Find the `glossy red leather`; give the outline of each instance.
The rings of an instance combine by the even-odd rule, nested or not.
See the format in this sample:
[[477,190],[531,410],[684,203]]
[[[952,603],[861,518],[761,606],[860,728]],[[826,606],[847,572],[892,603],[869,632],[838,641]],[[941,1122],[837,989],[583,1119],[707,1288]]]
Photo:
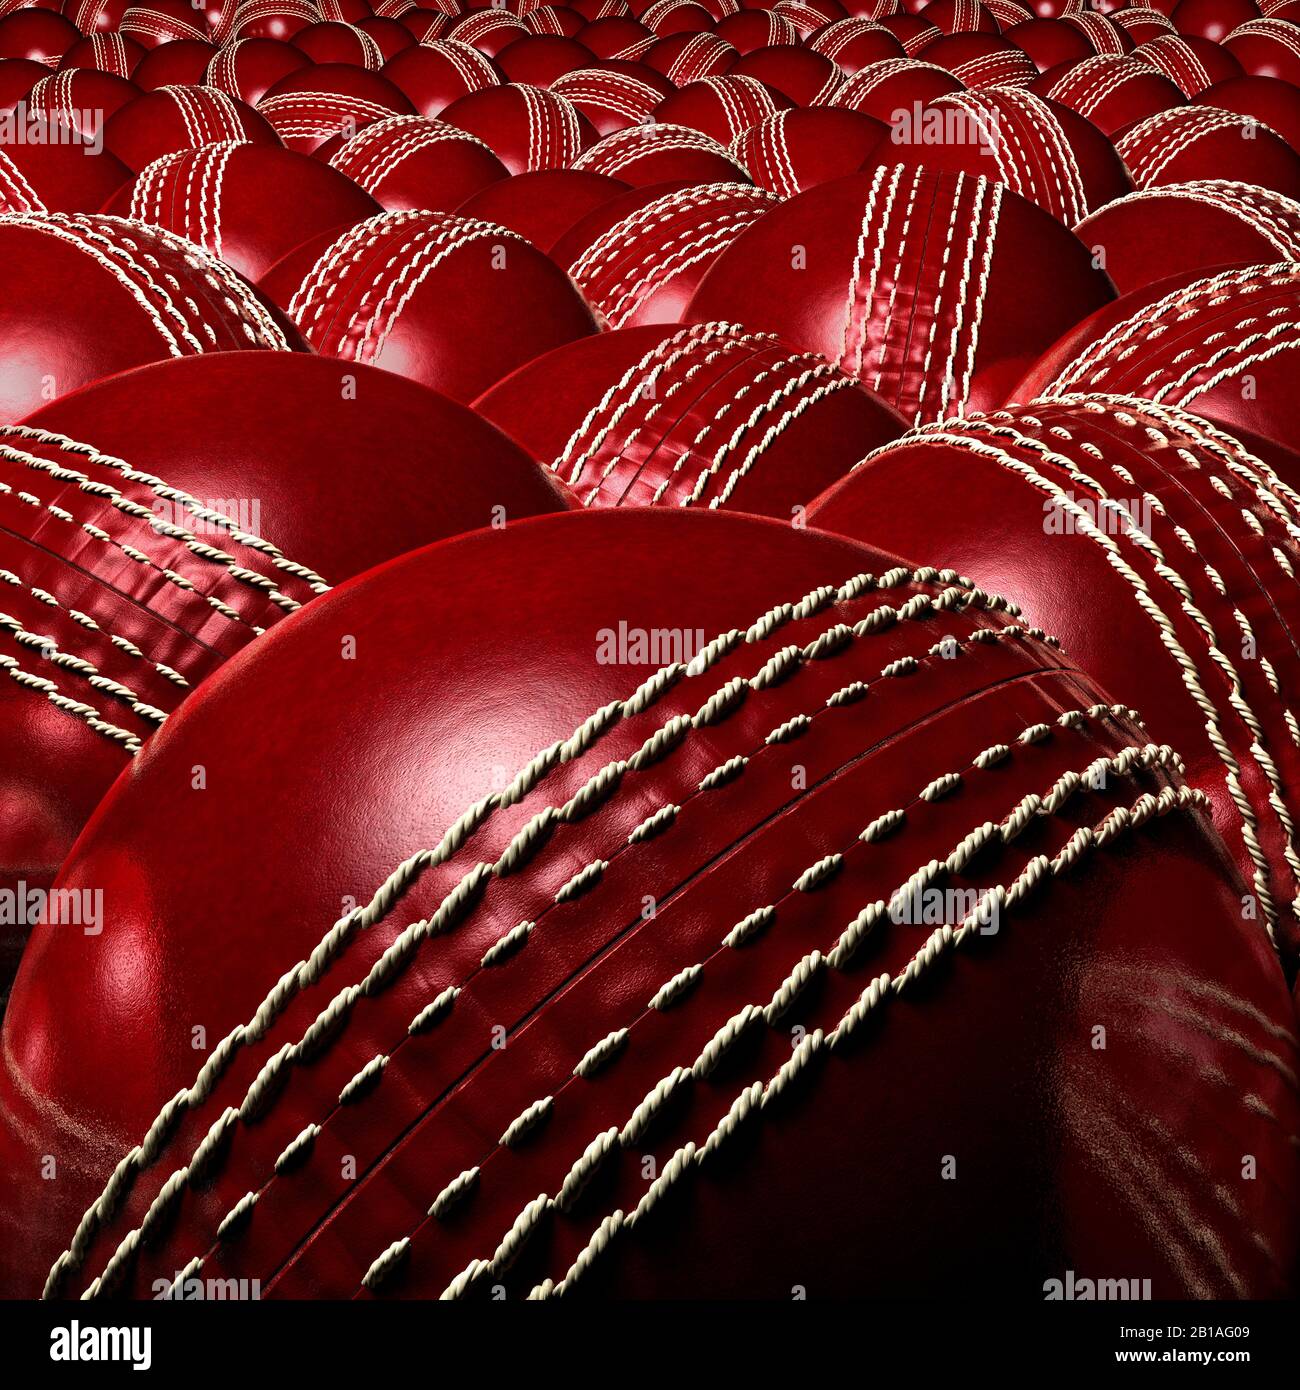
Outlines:
[[[0,434],[6,453],[0,562],[7,580],[0,608],[27,631],[51,636],[65,657],[91,662],[93,672],[62,667],[6,630],[0,634],[0,651],[35,677],[52,678],[62,695],[93,708],[117,733],[102,731],[11,678],[0,681],[0,826],[0,883],[47,887],[73,839],[112,780],[133,761],[121,735],[147,740],[160,722],[127,703],[127,695],[167,716],[222,661],[315,595],[320,585],[270,558],[278,553],[328,586],[430,540],[568,506],[566,491],[503,436],[468,410],[389,373],[303,354],[278,354],[273,367],[245,352],[166,361],[112,378],[38,411],[22,430]],[[112,481],[150,515],[132,520],[70,481],[57,483],[19,460],[23,452],[62,463],[97,482]],[[230,519],[209,524],[140,481],[122,483],[104,463],[88,464],[78,446],[56,447],[54,436],[84,442]],[[202,546],[233,553],[260,586],[279,587],[283,606],[197,551]],[[0,964],[0,989],[7,988],[24,932],[5,924]],[[39,511],[9,498],[8,487],[37,494],[46,507]],[[110,532],[111,546],[84,533],[83,522]],[[194,546],[154,526],[154,520],[196,538]],[[89,683],[94,671],[118,684],[110,692]],[[197,589],[162,581],[169,569]],[[49,506],[72,512],[77,525],[48,511]],[[232,528],[252,536],[260,549],[231,535]],[[122,546],[146,556],[149,564],[131,560]],[[87,614],[98,626],[79,625],[74,613]]]
[[[927,539],[961,571],[1019,603],[1029,618],[1059,635],[1067,651],[1112,696],[1140,706],[1153,738],[1176,745],[1187,759],[1189,780],[1211,796],[1214,819],[1253,887],[1245,910],[1256,932],[1271,932],[1291,969],[1300,961],[1300,878],[1290,821],[1300,804],[1300,754],[1288,716],[1288,695],[1300,677],[1300,597],[1291,571],[1300,560],[1295,527],[1300,500],[1286,480],[1224,433],[1176,410],[1121,398],[1092,395],[1040,401],[997,415],[926,432],[900,446],[887,446],[809,509],[809,523],[869,541],[887,535],[906,553]],[[923,476],[927,503],[916,507],[912,494]]]
[[536,461],[550,468],[588,506],[724,506],[798,522],[802,508],[874,447],[903,433],[905,423],[886,405],[812,353],[792,353],[781,341],[726,325],[714,324],[678,330],[648,327],[605,333],[558,349],[517,370],[475,402],[475,409],[520,443]]
[[[1030,202],[986,179],[895,166],[822,184],[772,210],[719,257],[702,281],[685,315],[689,321],[727,320],[778,333],[796,345],[818,352],[864,382],[912,421],[1000,402],[1031,361],[1064,331],[1113,298],[1113,287],[1072,233]],[[945,272],[951,258],[957,266],[983,266],[979,281],[950,286]],[[911,207],[934,209],[924,220],[907,216]]]
[[[188,704],[94,818],[64,874],[65,885],[103,884],[112,917],[95,954],[52,933],[27,958],[4,1030],[18,1078],[3,1091],[10,1184],[1,1198],[8,1287],[34,1291],[117,1162],[166,1102],[353,903],[485,796],[478,828],[455,836],[372,927],[346,931],[315,983],[300,982],[231,1055],[60,1270],[57,1291],[76,1296],[112,1264],[107,1287],[144,1294],[183,1270],[262,1280],[263,1298],[551,1292],[610,1213],[644,1208],[571,1283],[575,1294],[909,1293],[981,1275],[988,1289],[1035,1296],[1067,1268],[1147,1271],[1159,1293],[1280,1293],[1293,1260],[1296,1158],[1283,1136],[1293,1121],[1291,1001],[1263,940],[1240,924],[1221,849],[1193,808],[1179,808],[1172,762],[1069,796],[956,876],[959,885],[1004,883],[1130,804],[1169,809],[1099,845],[1008,908],[995,936],[970,935],[909,970],[932,929],[888,922],[832,967],[820,962],[858,910],[1064,774],[1145,744],[1147,735],[1097,703],[1097,689],[999,608],[936,571],[884,574],[884,589],[821,590],[893,564],[868,548],[746,518],[621,511],[530,522],[422,551],[347,587],[249,650]],[[601,628],[738,631],[738,645],[599,732],[590,712],[629,698],[653,668],[596,661]],[[315,1030],[320,1043],[240,1118],[233,1114],[260,1068],[389,953],[369,989]],[[475,862],[510,864],[408,954],[397,933],[428,916]],[[32,1045],[66,989],[92,989],[99,1002],[55,1052]],[[825,1037],[884,971],[909,980],[828,1050]],[[768,1103],[693,1161],[734,1100],[786,1068]],[[710,706],[691,728],[593,793],[591,775],[624,765],[658,728]],[[517,768],[582,724],[582,748],[504,797]],[[127,1237],[216,1122],[222,1143],[207,1143],[140,1247]],[[732,697],[785,647],[820,643],[821,656]],[[588,787],[544,844],[517,833],[548,805],[563,806]],[[590,1140],[633,1119],[621,1144],[565,1182]],[[58,1152],[62,1177],[31,1201],[36,1147]],[[699,1057],[698,1075],[634,1118],[644,1095]],[[440,1019],[408,1036],[408,1022],[451,985],[461,991]],[[738,946],[719,942],[760,904],[776,919]],[[425,1213],[458,1174],[478,1168],[460,1203]],[[541,583],[559,546],[566,558],[562,604]],[[861,844],[863,825],[902,809],[907,824]],[[625,1044],[572,1075],[594,1044],[625,1027]],[[1284,1121],[1262,1131],[1239,1097],[1248,1091]],[[93,1104],[101,1143],[85,1145],[72,1125]],[[774,604],[775,628],[747,643],[740,634]],[[861,703],[824,703],[857,679],[870,684]],[[357,639],[357,671],[338,671],[343,636]],[[1245,1144],[1259,1155],[1260,1181],[1239,1177]],[[733,758],[749,759],[732,779],[698,784]],[[349,769],[323,799],[316,770]],[[538,1209],[502,1240],[539,1193],[564,1199]],[[875,614],[865,636],[821,638]],[[188,789],[194,763],[210,768],[207,792]],[[947,634],[961,645],[955,660],[931,650]],[[662,566],[676,578],[671,590],[643,580]],[[973,764],[995,744],[1010,745],[1001,762]],[[598,858],[582,892],[564,885]],[[801,738],[771,742],[794,719]]]

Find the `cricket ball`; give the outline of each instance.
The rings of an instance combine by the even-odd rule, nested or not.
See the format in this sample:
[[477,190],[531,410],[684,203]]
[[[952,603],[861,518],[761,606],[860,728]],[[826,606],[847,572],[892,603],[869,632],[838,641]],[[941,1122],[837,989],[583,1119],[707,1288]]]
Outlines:
[[[391,374],[302,353],[278,354],[274,371],[248,353],[219,353],[144,366],[89,387],[0,432],[4,539],[0,549],[0,728],[4,730],[0,794],[8,810],[0,840],[0,887],[47,885],[106,788],[197,684],[244,645],[335,583],[434,538],[567,506],[562,490],[514,445],[466,409]],[[0,987],[7,991],[22,938],[9,920],[0,935]]]
[[710,77],[719,76],[726,72],[739,55],[733,47],[713,33],[694,34],[680,34],[657,40],[643,49],[639,44],[634,52],[618,56],[632,56],[664,75],[677,88]]
[[965,90],[961,81],[943,68],[909,59],[890,59],[872,65],[849,77],[827,104],[867,115],[892,126],[896,124],[898,113],[912,114],[940,96]]
[[440,119],[483,140],[511,174],[550,169],[565,169],[573,165],[581,153],[599,139],[595,129],[570,101],[543,88],[508,83],[464,95],[442,110]]
[[1147,118],[1185,104],[1186,98],[1169,78],[1134,58],[1110,55],[1098,55],[1062,70],[1052,68],[1031,85],[1031,90],[1074,111],[1089,121],[1105,135],[1111,137]]
[[268,38],[283,42],[291,39],[293,35],[320,19],[320,11],[307,0],[245,0],[237,9],[230,37],[233,42],[243,38]]
[[1196,37],[1221,44],[1237,27],[1259,19],[1260,11],[1254,0],[1178,0],[1170,17],[1176,31],[1183,37]]
[[570,102],[592,125],[600,137],[647,122],[655,107],[674,90],[668,80],[646,65],[609,60],[571,72],[559,78],[552,86],[552,91]]
[[1300,204],[1256,185],[1223,180],[1206,181],[1140,190],[1101,208],[1074,228],[1081,240],[1103,259],[1104,267],[1122,296],[1173,276],[1189,277],[1226,264],[1264,264],[1300,260]]
[[889,129],[884,123],[852,110],[824,106],[778,111],[734,140],[731,153],[742,162],[756,185],[786,199],[817,185],[859,171],[882,146],[894,151],[889,142]]
[[748,177],[743,167],[721,144],[700,132],[686,127],[658,124],[628,128],[605,137],[585,151],[573,164],[576,169],[602,173],[638,187],[677,181],[696,184],[743,181]]
[[781,201],[777,195],[747,183],[639,187],[607,201],[576,223],[551,249],[551,257],[562,266],[608,327],[615,329],[680,322],[703,276],[729,246]]
[[949,71],[966,88],[1028,87],[1037,77],[1040,72],[1030,57],[1008,40],[995,35],[978,33],[962,33],[943,37],[928,45],[924,51],[924,61]]
[[334,21],[325,21],[302,28],[288,41],[315,64],[342,64],[376,71],[385,63],[385,56],[375,38],[355,25]]
[[318,64],[299,69],[276,81],[259,100],[257,109],[286,147],[310,154],[338,136],[349,138],[367,125],[396,114],[414,115],[416,110],[401,90],[383,74],[341,64]]
[[459,216],[492,222],[516,232],[548,255],[556,243],[576,224],[618,196],[629,191],[630,185],[606,175],[571,169],[552,169],[502,178],[490,183],[454,209]]
[[686,312],[687,321],[726,320],[777,333],[799,347],[818,352],[882,396],[911,421],[926,420],[1000,403],[1028,366],[1062,333],[1115,297],[1112,285],[1074,234],[1028,200],[985,178],[895,165],[825,183],[776,207],[724,252],[706,275]]
[[136,174],[162,156],[218,142],[237,142],[276,146],[281,142],[266,118],[253,108],[219,89],[200,86],[176,86],[145,92],[120,107],[104,122],[104,146]]
[[730,78],[745,77],[758,81],[768,90],[797,107],[804,107],[827,102],[842,86],[845,75],[833,60],[808,48],[785,45],[757,49],[744,56],[725,75]]
[[337,237],[317,237],[288,255],[259,282],[271,299],[285,308],[315,352],[378,366],[428,385],[459,401],[471,401],[517,366],[561,344],[597,330],[592,312],[564,271],[518,234],[490,223],[444,213],[401,211],[370,218]]
[[205,85],[219,89],[254,107],[272,86],[282,78],[309,65],[305,55],[289,43],[273,39],[250,38],[236,40],[223,46],[212,58],[203,80]]
[[585,24],[575,36],[591,53],[601,60],[613,59],[635,45],[653,37],[646,27],[628,16],[611,14]]
[[905,57],[905,52],[898,38],[877,23],[861,18],[849,18],[834,22],[812,36],[807,42],[810,49],[831,59],[847,77],[877,63]]
[[[757,1296],[927,1294],[964,1287],[1035,1296],[1067,1269],[1141,1269],[1162,1296],[1282,1295],[1295,1254],[1297,1096],[1273,1058],[1295,1031],[1291,1000],[1258,924],[1241,921],[1240,885],[1178,762],[999,600],[947,570],[913,567],[877,550],[750,517],[626,509],[529,521],[428,547],[322,599],[215,675],[118,782],[63,871],[60,888],[103,890],[103,933],[42,932],[25,960],[5,1024],[3,1258],[20,1293],[144,1295],[185,1276],[259,1278],[263,1297]],[[1241,1096],[1255,1096],[1280,1122],[1263,1126]],[[40,1180],[45,1153],[57,1154],[59,1183]],[[1098,1051],[1098,1024],[1125,1047]],[[1266,1181],[1241,1176],[1249,1151]]]
[[148,0],[148,3],[132,5],[125,10],[118,28],[120,32],[149,50],[177,41],[188,40],[208,41],[210,32],[205,15],[187,0]]
[[1292,199],[1300,198],[1300,157],[1281,137],[1251,117],[1209,106],[1187,105],[1156,114],[1117,134],[1114,146],[1139,189],[1213,179],[1228,179],[1250,183]]
[[125,105],[142,94],[128,79],[90,69],[64,69],[48,75],[35,84],[27,96],[25,104],[28,119],[44,121],[66,144],[68,135],[75,133],[82,141],[81,155],[86,159],[98,157],[89,146],[95,140],[105,121]]
[[874,156],[878,161],[987,176],[1028,199],[1068,226],[1132,190],[1132,183],[1111,142],[1088,121],[1069,108],[1020,89],[1004,88],[996,90],[968,91],[941,96],[920,111],[921,119],[902,131],[912,139],[882,141]]
[[170,230],[209,251],[251,281],[257,281],[281,258],[310,238],[354,225],[385,207],[360,185],[319,160],[278,147],[220,142],[178,152],[153,162],[126,188],[120,191],[106,210]]
[[522,38],[511,44],[498,55],[497,62],[509,83],[551,89],[557,78],[586,66],[596,56],[585,45],[574,39],[556,35],[537,34]]
[[153,91],[170,86],[191,87],[200,85],[213,59],[220,50],[206,40],[184,39],[169,42],[148,51],[132,71],[132,81],[143,91]]
[[103,151],[96,157],[88,158],[84,147],[73,144],[47,144],[43,145],[13,145],[0,149],[0,214],[35,212],[97,212],[121,186],[130,180],[130,171],[110,153]]
[[779,45],[795,46],[801,43],[799,32],[787,17],[770,10],[754,9],[738,11],[723,18],[714,28],[714,33],[743,56],[759,49]]
[[67,18],[51,10],[24,8],[0,18],[0,58],[23,58],[42,63],[48,69],[57,68],[64,55],[81,37],[80,31]]
[[[442,121],[422,116],[392,116],[367,126],[331,154],[329,164],[367,194],[385,210],[424,209],[450,211],[492,183],[505,180],[508,172],[484,142]],[[319,228],[282,247],[281,255],[314,233]],[[361,216],[335,219],[334,226],[361,220]]]
[[221,262],[173,233],[113,216],[31,212],[0,216],[0,342],[4,356],[0,379],[0,424],[19,420],[41,406],[99,378],[166,357],[245,348],[285,351],[300,345],[297,336],[248,284]]
[[1077,327],[1049,350],[1008,398],[1023,401],[1072,391],[1141,396],[1165,405],[1181,407],[1290,447],[1300,436],[1300,401],[1293,386],[1300,353],[1300,265],[1287,261],[1278,264],[1247,266],[1209,274],[1199,270],[1131,291]]
[[1300,153],[1300,90],[1290,84],[1274,78],[1245,76],[1217,84],[1196,98],[1196,103],[1238,113],[1250,117],[1280,136],[1294,152]]
[[[1074,662],[1116,698],[1141,695],[1151,737],[1180,746],[1190,783],[1208,795],[1212,818],[1238,862],[1249,889],[1238,914],[1294,966],[1300,938],[1300,856],[1294,822],[1300,810],[1300,739],[1287,694],[1300,678],[1300,657],[1293,638],[1300,612],[1295,566],[1300,565],[1300,498],[1269,465],[1223,431],[1165,401],[1072,391],[1064,381],[1060,392],[993,415],[940,423],[881,449],[809,510],[810,524],[853,536],[887,534],[905,550],[936,543],[982,586],[998,585],[1036,623],[1052,625]],[[904,500],[923,476],[926,504]]]
[[1293,85],[1300,85],[1300,28],[1295,23],[1276,18],[1256,18],[1234,29],[1222,42],[1224,50],[1233,57],[1246,74],[1281,79]]
[[465,44],[452,41],[439,41],[405,50],[385,64],[383,75],[406,95],[421,115],[438,117],[448,105],[469,93],[501,85],[503,78],[499,68],[485,55]]
[[1183,37],[1179,35],[1162,35],[1139,46],[1133,52],[1134,60],[1148,64],[1169,77],[1189,99],[1216,83],[1241,74],[1242,67],[1226,48],[1204,39]]
[[606,333],[559,348],[518,369],[475,402],[475,407],[571,488],[583,505],[599,507],[640,505],[721,507],[796,521],[806,504],[878,445],[902,434],[906,426],[894,411],[816,354],[793,352],[772,335],[751,333],[735,325],[713,323],[682,328],[646,327]]
[[115,33],[92,33],[80,39],[67,50],[60,62],[60,68],[86,68],[130,79],[133,70],[144,57],[146,51],[140,44]]

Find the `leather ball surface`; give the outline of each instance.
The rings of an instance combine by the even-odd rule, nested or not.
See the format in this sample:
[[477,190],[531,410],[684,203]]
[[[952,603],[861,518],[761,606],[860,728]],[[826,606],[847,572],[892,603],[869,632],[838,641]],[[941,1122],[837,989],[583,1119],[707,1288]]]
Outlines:
[[475,402],[475,408],[554,472],[588,506],[641,505],[723,507],[798,521],[801,507],[851,468],[871,448],[903,433],[904,423],[885,404],[815,354],[792,352],[774,336],[750,333],[734,325],[715,323],[678,329],[647,327],[605,333],[558,349],[517,370]]
[[[1286,694],[1300,674],[1292,633],[1300,611],[1294,572],[1300,560],[1300,498],[1268,464],[1227,434],[1182,411],[1143,400],[1090,393],[1039,400],[1012,410],[937,426],[881,450],[810,509],[810,524],[861,538],[885,534],[907,551],[929,538],[979,582],[1013,598],[1031,620],[1050,626],[1085,671],[1117,698],[1142,696],[1152,737],[1182,746],[1190,781],[1210,795],[1215,823],[1234,852],[1251,889],[1239,915],[1295,964],[1300,943],[1300,866],[1295,827],[1300,801],[1300,744]],[[913,509],[904,500],[921,476],[929,486],[927,506]]]
[[[1289,1029],[1291,1004],[1264,939],[1249,927],[1173,751],[1162,748],[994,597],[861,546],[748,518],[625,511],[539,520],[422,550],[317,603],[231,664],[156,738],[95,819],[60,882],[104,885],[107,920],[92,967],[84,943],[50,932],[27,958],[4,1027],[15,1079],[4,1083],[4,1253],[23,1250],[27,1289],[133,1293],[182,1272],[263,1279],[262,1297],[565,1295],[786,1295],[793,1284],[893,1295],[975,1280],[1009,1294],[1073,1267],[1147,1268],[1161,1293],[1271,1293],[1294,1256],[1294,1091],[1259,1054],[1271,1029]],[[22,1132],[93,1105],[101,1141],[92,1150],[70,1126],[57,1136],[61,1182],[42,1186]],[[907,921],[916,872],[927,887],[975,894],[956,926]],[[1150,1193],[1147,1173],[1163,1172],[1226,1257],[1212,1262]],[[34,1044],[69,988],[96,998],[56,1054]],[[699,659],[647,646],[645,634],[700,631]],[[1223,1176],[1212,1203],[1182,1164],[1193,1127],[1198,1161]],[[1129,1040],[1121,1059],[1088,1043],[1098,1016]],[[935,1185],[932,1169],[957,1145],[966,1189]],[[1260,1130],[1239,1098],[1249,1090],[1284,1121]],[[1270,1181],[1234,1179],[1248,1143]],[[325,798],[311,768],[348,768]],[[140,1008],[141,991],[166,978],[161,1007]],[[659,566],[676,576],[672,594],[643,582]],[[96,989],[91,974],[137,982],[133,990]],[[189,787],[198,762],[210,769],[207,792]],[[982,902],[999,930],[979,933]]]
[[[566,494],[516,446],[465,408],[391,374],[301,353],[279,355],[273,368],[248,353],[217,353],[145,366],[86,388],[0,433],[5,538],[0,548],[0,649],[7,678],[0,682],[0,794],[9,810],[0,833],[0,882],[45,886],[113,778],[206,675],[249,642],[331,585],[431,539],[567,506]],[[0,985],[9,985],[20,941],[7,923],[0,946]]]
[[286,310],[315,351],[347,361],[367,362],[420,382],[463,402],[472,399],[527,359],[597,329],[591,310],[563,270],[519,235],[490,223],[436,212],[392,212],[363,221],[338,238],[315,238],[279,262],[260,282],[266,293]]
[[1113,298],[1113,287],[1072,233],[1027,200],[983,178],[893,166],[823,184],[775,208],[724,252],[704,278],[687,311],[692,321],[727,320],[776,333],[835,362],[915,422],[999,402],[1033,359],[1062,332]]

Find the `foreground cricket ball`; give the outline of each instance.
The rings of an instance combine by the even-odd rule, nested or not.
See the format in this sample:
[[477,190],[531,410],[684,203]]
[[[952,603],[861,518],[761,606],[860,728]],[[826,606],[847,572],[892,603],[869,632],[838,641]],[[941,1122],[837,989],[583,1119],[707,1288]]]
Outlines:
[[1226,264],[1264,264],[1300,260],[1300,204],[1256,185],[1225,180],[1210,180],[1141,190],[1107,205],[1075,227],[1076,233],[1101,261],[1121,295],[1176,275],[1184,276]]
[[686,313],[689,321],[726,320],[777,333],[797,346],[819,352],[917,422],[1003,402],[1006,392],[1052,341],[1115,295],[1109,281],[1074,235],[1042,209],[986,178],[893,166],[823,184],[772,210],[722,254],[705,276]]
[[17,213],[0,216],[0,423],[11,422],[95,379],[163,358],[234,349],[287,350],[302,343],[260,296],[225,264],[173,233],[119,217],[46,213]]
[[351,179],[312,157],[273,146],[221,142],[175,153],[153,162],[114,199],[108,210],[172,231],[205,248],[249,280],[257,280],[287,253],[313,236],[353,225],[381,211],[381,205]]
[[[872,549],[749,517],[626,509],[540,519],[426,548],[322,599],[218,673],[118,782],[59,879],[64,892],[103,889],[103,932],[43,931],[28,954],[5,1021],[0,1229],[6,1292],[150,1296],[192,1276],[259,1279],[262,1297],[393,1297],[933,1295],[961,1286],[1037,1297],[1067,1270],[1141,1270],[1156,1295],[1282,1294],[1295,1258],[1297,1096],[1275,1058],[1295,1030],[1287,988],[1178,761],[998,600],[946,570],[918,569]],[[1242,1177],[1248,1151],[1265,1181]]]
[[1136,396],[1187,409],[1291,447],[1300,436],[1300,401],[1294,388],[1296,365],[1300,357],[1300,265],[1289,261],[1273,265],[1250,266],[1210,275],[1195,272],[1132,290],[1061,338],[1007,397],[1019,402],[1072,391]]
[[[274,368],[251,353],[221,353],[142,367],[81,391],[0,433],[1,508],[5,517],[0,553],[0,800],[7,807],[0,836],[0,888],[47,887],[73,840],[114,777],[197,684],[233,653],[332,584],[434,538],[566,506],[561,489],[518,448],[466,409],[388,373],[305,354],[277,354]],[[9,915],[0,930],[0,989],[8,987],[23,934]]]
[[403,211],[383,214],[362,222],[337,238],[316,238],[286,257],[259,282],[271,299],[285,309],[316,352],[397,372],[462,401],[470,401],[524,361],[597,329],[592,312],[572,282],[554,262],[514,232],[494,224],[444,213]]
[[552,258],[563,267],[609,328],[680,322],[703,276],[725,250],[781,202],[776,195],[743,182],[639,188],[607,201],[572,227],[551,249]]
[[[1188,780],[1209,795],[1214,821],[1238,860],[1250,889],[1240,915],[1295,963],[1300,942],[1300,728],[1288,702],[1300,679],[1300,657],[1292,635],[1300,621],[1300,494],[1230,435],[1181,410],[1129,397],[1083,395],[1048,398],[998,414],[942,423],[878,451],[809,511],[810,524],[857,537],[888,535],[906,552],[924,542],[939,546],[984,586],[999,585],[1035,623],[1050,624],[1080,668],[1118,699],[1141,694],[1151,736],[1178,745],[1188,763]],[[925,479],[926,505],[915,506],[915,488]]]
[[886,405],[814,353],[792,352],[772,335],[751,333],[733,324],[713,323],[676,329],[650,327],[606,333],[560,348],[520,368],[474,403],[476,408],[551,470],[587,505],[721,506],[798,521],[801,508],[878,445],[903,433],[905,423]]

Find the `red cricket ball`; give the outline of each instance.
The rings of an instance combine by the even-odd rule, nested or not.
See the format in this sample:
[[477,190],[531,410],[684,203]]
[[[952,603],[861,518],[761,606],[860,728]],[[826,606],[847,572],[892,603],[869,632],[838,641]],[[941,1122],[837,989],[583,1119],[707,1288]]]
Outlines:
[[1113,287],[1072,232],[1033,204],[986,178],[892,166],[822,184],[771,211],[724,252],[704,279],[687,312],[689,321],[726,320],[776,332],[798,346],[819,352],[881,395],[910,420],[928,420],[998,403],[1035,358],[1062,333],[1114,297]]
[[1074,229],[1081,240],[1095,252],[1122,296],[1173,276],[1191,276],[1225,264],[1262,264],[1300,260],[1300,207],[1293,200],[1252,184],[1221,179],[1139,190],[1098,210]]
[[551,256],[569,275],[610,329],[682,322],[687,306],[705,274],[725,251],[781,201],[775,194],[746,183],[678,184],[639,187],[607,201],[574,225],[551,249]]
[[734,325],[713,323],[682,328],[645,327],[606,333],[562,347],[516,370],[474,403],[476,409],[522,445],[540,463],[551,469],[588,506],[723,506],[794,521],[814,496],[846,473],[868,451],[905,431],[896,413],[815,353],[794,352],[772,335],[751,333]]
[[259,282],[271,299],[285,308],[315,352],[378,366],[423,383],[460,401],[470,401],[524,361],[597,329],[591,310],[560,268],[516,233],[493,224],[443,213],[402,211],[370,218],[338,237],[317,237],[286,257]]
[[[103,888],[106,926],[99,938],[46,931],[26,960],[5,1024],[3,1241],[7,1290],[131,1294],[186,1276],[260,1278],[263,1297],[674,1295],[905,1294],[976,1285],[1010,1298],[1071,1267],[1146,1271],[1161,1296],[1280,1295],[1296,1254],[1295,1092],[1271,1059],[1295,1026],[1287,989],[1178,763],[995,597],[879,551],[748,517],[625,509],[527,522],[425,548],[322,600],[214,676],[118,783],[59,880],[66,889]],[[1176,1211],[1131,1172],[1178,1183]],[[1185,1180],[1188,1153],[1217,1177],[1213,1190]],[[1254,1153],[1267,1182],[1242,1177],[1241,1153]],[[40,1182],[43,1153],[57,1154],[60,1182]],[[1126,1041],[1099,1054],[1096,1025]],[[956,1153],[961,1184],[935,1176]],[[1280,1119],[1261,1127],[1244,1094]]]
[[465,44],[449,41],[439,41],[405,50],[385,64],[383,75],[406,95],[419,113],[428,116],[438,116],[448,105],[468,93],[499,85],[504,81],[500,71],[491,59]]
[[492,182],[454,208],[458,215],[496,223],[518,233],[548,255],[556,243],[577,223],[629,189],[629,185],[606,175],[571,169],[551,169],[505,177]]
[[[863,539],[887,535],[906,552],[935,544],[977,582],[1017,601],[1029,621],[1050,626],[1082,670],[1118,699],[1141,698],[1151,737],[1181,749],[1190,782],[1210,796],[1211,813],[1251,888],[1238,913],[1248,928],[1276,942],[1292,966],[1300,943],[1300,853],[1294,822],[1300,807],[1300,742],[1286,693],[1300,676],[1300,658],[1293,637],[1300,610],[1294,567],[1300,563],[1300,498],[1270,466],[1223,432],[1172,406],[1172,394],[1145,386],[1143,398],[1099,394],[1124,383],[1103,372],[1095,388],[1082,373],[1058,380],[1051,396],[990,416],[941,423],[880,451],[810,509],[809,523]],[[1150,363],[1160,339],[1152,335],[1136,360]],[[924,508],[912,500],[920,476],[927,487]]]
[[[436,537],[490,525],[496,515],[524,516],[565,507],[563,492],[513,445],[466,409],[388,373],[301,353],[278,355],[274,367],[248,353],[217,353],[147,366],[98,383],[39,412],[25,425],[0,431],[5,539],[0,547],[0,662],[9,678],[0,683],[0,784],[10,810],[0,839],[0,882],[46,886],[111,780],[200,681],[254,637],[335,583]],[[0,946],[0,983],[7,991],[22,933],[6,924]],[[16,491],[39,495],[39,505],[19,504]],[[45,644],[26,641],[22,632],[41,634]]]
[[734,140],[731,153],[742,162],[756,185],[784,198],[861,169],[883,144],[889,148],[889,128],[880,121],[854,111],[827,106],[778,111]]

